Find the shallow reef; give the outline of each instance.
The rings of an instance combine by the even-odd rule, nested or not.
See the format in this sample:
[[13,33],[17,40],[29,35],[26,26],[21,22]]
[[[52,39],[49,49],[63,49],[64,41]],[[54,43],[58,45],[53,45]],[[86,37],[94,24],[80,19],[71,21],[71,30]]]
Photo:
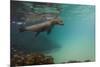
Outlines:
[[52,56],[46,56],[45,54],[41,53],[30,53],[24,54],[26,53],[13,49],[12,48],[11,59],[11,65],[12,67],[17,66],[22,66],[33,65],[37,65],[50,64],[54,64],[54,60]]

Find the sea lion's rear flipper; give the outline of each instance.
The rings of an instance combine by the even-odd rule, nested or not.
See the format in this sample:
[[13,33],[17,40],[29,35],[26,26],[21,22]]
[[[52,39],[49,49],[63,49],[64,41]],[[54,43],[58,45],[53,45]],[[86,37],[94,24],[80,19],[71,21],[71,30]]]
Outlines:
[[36,32],[35,37],[37,37],[40,33],[41,32]]

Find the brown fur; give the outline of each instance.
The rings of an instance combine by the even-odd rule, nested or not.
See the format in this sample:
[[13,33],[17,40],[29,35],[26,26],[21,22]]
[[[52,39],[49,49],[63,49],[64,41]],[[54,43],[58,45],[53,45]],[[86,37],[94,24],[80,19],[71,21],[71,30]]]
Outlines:
[[61,19],[59,18],[53,18],[55,19],[51,19],[45,22],[33,25],[25,27],[23,30],[24,31],[28,31],[37,32],[38,35],[40,32],[45,32],[45,31],[49,33],[50,33],[53,26],[58,25],[63,25],[63,23]]

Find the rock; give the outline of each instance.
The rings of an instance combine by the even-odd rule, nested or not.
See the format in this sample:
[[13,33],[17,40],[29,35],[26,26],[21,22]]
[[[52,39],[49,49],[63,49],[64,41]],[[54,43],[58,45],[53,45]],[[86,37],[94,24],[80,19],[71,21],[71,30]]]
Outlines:
[[91,62],[91,60],[86,60],[83,62]]
[[11,59],[11,66],[20,66],[33,65],[37,65],[50,64],[54,64],[54,60],[52,56],[46,56],[45,54],[41,53],[34,53],[24,54],[24,53],[20,51],[16,51],[18,52],[12,54]]
[[66,63],[80,63],[82,61],[69,61]]

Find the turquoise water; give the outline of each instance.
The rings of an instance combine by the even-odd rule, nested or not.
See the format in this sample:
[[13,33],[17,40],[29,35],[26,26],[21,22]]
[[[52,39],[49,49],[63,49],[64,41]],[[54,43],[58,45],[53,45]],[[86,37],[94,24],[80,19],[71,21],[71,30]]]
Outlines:
[[46,53],[46,54],[54,57],[55,64],[56,63],[60,63],[69,61],[73,60],[77,60],[81,61],[88,60],[94,61],[95,59],[95,28],[95,6],[91,5],[81,5],[65,4],[61,4],[61,8],[62,8],[60,15],[60,16],[64,23],[64,26],[55,26],[50,34],[51,35],[46,35],[45,33],[41,33],[36,39],[34,37],[34,33],[32,32],[28,32],[20,33],[18,32],[18,28],[19,26],[15,24],[12,24],[12,35],[11,33],[12,38],[12,42],[13,46],[20,50],[22,50],[28,52],[42,52]]
[[95,55],[95,49],[94,40],[95,42],[94,38],[95,39],[94,37],[95,33],[94,35],[95,19],[95,10],[94,6],[82,5],[62,5],[62,9],[63,8],[61,15],[60,13],[60,16],[63,20],[64,21],[64,25],[63,27],[59,27],[55,28],[49,37],[54,41],[55,41],[60,44],[62,48],[58,50],[51,53],[49,54],[55,57],[56,59],[55,58],[56,63],[64,62],[72,60],[79,60],[83,61],[89,59],[92,61],[96,60],[95,59],[94,53]]

